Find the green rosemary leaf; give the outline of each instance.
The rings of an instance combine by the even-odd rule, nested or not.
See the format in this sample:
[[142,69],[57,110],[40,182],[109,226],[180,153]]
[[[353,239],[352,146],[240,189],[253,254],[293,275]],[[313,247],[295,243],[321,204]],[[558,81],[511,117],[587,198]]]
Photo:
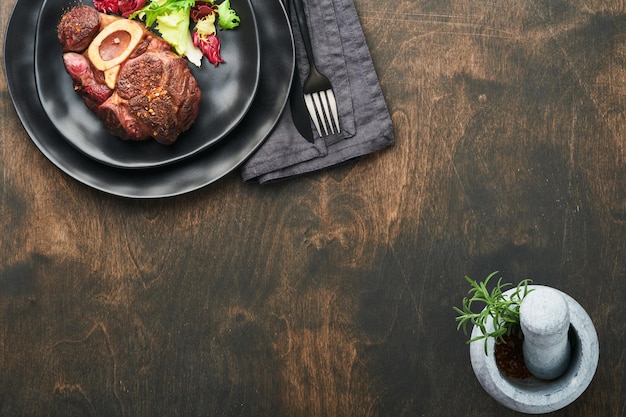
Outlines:
[[[498,278],[491,292],[488,288],[490,280],[500,272],[496,271],[488,275],[481,283],[465,275],[465,279],[470,285],[468,296],[462,299],[462,308],[452,307],[458,315],[455,319],[458,323],[457,330],[463,329],[464,333],[468,332],[467,325],[470,323],[481,330],[481,334],[469,339],[467,343],[484,339],[485,354],[488,354],[487,350],[489,338],[494,338],[496,343],[505,343],[504,336],[512,334],[513,330],[519,328],[519,306],[525,296],[533,290],[527,287],[533,281],[529,279],[521,280],[508,297],[504,296],[503,290],[513,285],[502,281],[502,277]],[[479,312],[473,312],[474,303],[480,303],[484,304]],[[492,332],[487,332],[487,324],[491,321],[493,328]]]

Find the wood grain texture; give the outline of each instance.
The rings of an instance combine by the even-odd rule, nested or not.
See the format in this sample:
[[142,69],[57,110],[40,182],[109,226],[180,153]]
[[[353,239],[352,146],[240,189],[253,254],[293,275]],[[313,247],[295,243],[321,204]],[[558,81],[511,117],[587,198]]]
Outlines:
[[[535,283],[557,287],[578,300],[593,318],[600,341],[600,364],[591,386],[575,403],[553,415],[577,417],[626,415],[624,376],[626,245],[626,63],[626,5],[620,1],[400,0],[393,2],[354,0],[394,123],[395,147],[341,167],[266,186],[243,184],[237,172],[198,192],[170,199],[143,202],[116,198],[83,186],[56,169],[31,143],[12,106],[5,77],[0,77],[0,416],[482,416],[515,416],[486,395],[472,373],[465,337],[456,331],[453,308],[467,292],[464,275],[480,278],[497,269],[509,282],[531,277]],[[0,26],[6,28],[14,1],[0,2]]]

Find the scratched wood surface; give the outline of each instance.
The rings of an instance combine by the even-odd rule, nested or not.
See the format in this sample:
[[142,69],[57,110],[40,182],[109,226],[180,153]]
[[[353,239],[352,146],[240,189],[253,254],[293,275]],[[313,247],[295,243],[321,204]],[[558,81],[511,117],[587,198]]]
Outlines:
[[[397,146],[352,164],[267,186],[243,184],[237,172],[202,190],[173,199],[136,201],[109,196],[79,184],[55,168],[32,144],[21,125],[9,97],[5,77],[0,77],[0,243],[0,416],[514,416],[484,393],[472,372],[464,336],[455,330],[453,306],[467,293],[463,275],[479,278],[496,269],[509,281],[530,277],[537,283],[557,287],[578,300],[593,318],[600,341],[600,364],[591,386],[576,402],[553,415],[578,417],[626,415],[625,359],[626,197],[626,4],[616,0],[354,0],[394,123]],[[0,27],[5,29],[15,0],[0,2]]]

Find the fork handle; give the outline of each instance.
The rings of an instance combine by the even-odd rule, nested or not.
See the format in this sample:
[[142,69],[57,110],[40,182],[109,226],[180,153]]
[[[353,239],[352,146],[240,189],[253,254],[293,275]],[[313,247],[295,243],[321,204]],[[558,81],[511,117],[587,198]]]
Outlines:
[[295,10],[298,23],[304,44],[308,59],[310,68],[313,69],[315,66],[312,48],[306,16],[302,0],[293,0]]

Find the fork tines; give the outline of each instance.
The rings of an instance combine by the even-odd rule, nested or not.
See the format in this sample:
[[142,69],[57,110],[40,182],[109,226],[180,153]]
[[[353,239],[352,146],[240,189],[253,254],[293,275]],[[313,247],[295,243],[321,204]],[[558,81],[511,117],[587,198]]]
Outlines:
[[[337,106],[333,90],[329,89],[324,91],[316,92],[304,95],[306,105],[310,114],[317,131],[320,137],[338,133],[340,132],[340,128],[338,116]],[[323,129],[324,133],[322,133],[321,126]]]

